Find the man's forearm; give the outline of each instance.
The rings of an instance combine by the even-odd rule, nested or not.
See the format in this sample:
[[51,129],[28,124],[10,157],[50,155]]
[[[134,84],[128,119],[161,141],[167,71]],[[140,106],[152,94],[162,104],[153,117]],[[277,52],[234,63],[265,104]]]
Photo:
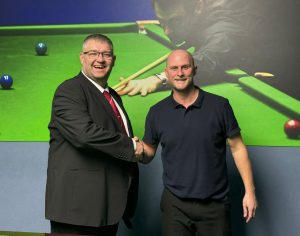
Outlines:
[[250,161],[246,150],[240,150],[234,153],[233,154],[234,160],[238,170],[241,176],[245,188],[245,192],[249,192],[250,193],[255,192],[255,187],[254,183],[253,176],[252,166]]
[[156,151],[156,147],[152,145],[147,144],[143,142],[142,142],[144,150],[143,153],[142,157],[139,159],[139,163],[140,162],[144,164],[147,164],[152,161],[155,155]]

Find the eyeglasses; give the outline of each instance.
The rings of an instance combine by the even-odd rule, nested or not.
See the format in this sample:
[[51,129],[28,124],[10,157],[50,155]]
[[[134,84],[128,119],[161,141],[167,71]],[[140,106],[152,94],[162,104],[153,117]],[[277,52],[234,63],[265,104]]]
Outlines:
[[99,57],[100,54],[102,56],[102,58],[107,59],[112,59],[113,55],[113,53],[111,52],[102,52],[91,50],[92,51],[81,52],[84,54],[88,56],[90,60],[91,59],[95,59]]

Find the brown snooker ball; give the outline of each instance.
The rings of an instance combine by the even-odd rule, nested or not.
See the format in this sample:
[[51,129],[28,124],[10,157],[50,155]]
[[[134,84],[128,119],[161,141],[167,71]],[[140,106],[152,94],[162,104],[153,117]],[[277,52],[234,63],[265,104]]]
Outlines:
[[284,130],[287,136],[290,138],[294,139],[299,138],[300,134],[300,122],[296,120],[295,120],[291,119],[293,120],[288,120],[284,125]]

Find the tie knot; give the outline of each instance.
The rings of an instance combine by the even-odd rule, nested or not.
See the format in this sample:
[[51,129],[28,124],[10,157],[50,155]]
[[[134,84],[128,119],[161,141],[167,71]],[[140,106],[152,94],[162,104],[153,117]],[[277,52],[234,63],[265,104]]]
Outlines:
[[108,91],[104,91],[103,94],[105,96],[108,101],[110,101],[112,98],[109,92]]

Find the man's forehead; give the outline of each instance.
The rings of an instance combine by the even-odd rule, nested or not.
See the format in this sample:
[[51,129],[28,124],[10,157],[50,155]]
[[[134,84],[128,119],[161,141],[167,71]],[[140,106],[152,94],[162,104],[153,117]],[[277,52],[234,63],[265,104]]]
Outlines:
[[169,55],[169,59],[185,59],[190,57],[190,54],[186,51],[182,49],[177,49],[175,50]]
[[177,67],[188,66],[192,65],[191,59],[190,61],[188,57],[173,57],[175,58],[170,58],[167,62],[167,67]]
[[85,45],[83,46],[88,47],[100,47],[98,46],[111,49],[111,45],[108,42],[101,40],[89,39],[91,40],[86,41]]
[[176,64],[186,64],[191,65],[193,64],[193,60],[191,55],[186,51],[184,50],[178,49],[174,51],[173,51],[169,56],[167,60],[167,66],[173,65]]
[[98,39],[90,39],[86,41],[86,44],[94,44],[109,45],[110,47],[109,43],[104,40]]

